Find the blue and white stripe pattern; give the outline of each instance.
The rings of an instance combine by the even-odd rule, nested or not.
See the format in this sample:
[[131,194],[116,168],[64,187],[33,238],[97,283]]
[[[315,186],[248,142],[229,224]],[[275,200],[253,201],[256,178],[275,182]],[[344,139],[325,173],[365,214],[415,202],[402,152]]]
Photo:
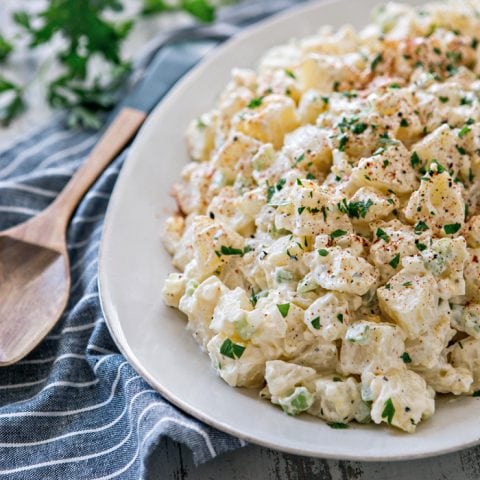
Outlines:
[[[25,359],[10,367],[0,369],[0,478],[17,479],[142,479],[144,464],[162,437],[167,436],[190,447],[196,462],[203,462],[221,453],[245,444],[239,440],[214,430],[178,410],[166,401],[141,378],[119,353],[109,334],[100,308],[97,284],[97,256],[103,220],[109,198],[125,156],[125,151],[109,167],[82,201],[72,220],[68,234],[72,279],[70,300],[61,320],[37,349]],[[5,151],[0,152],[0,228],[6,228],[25,220],[47,206],[58,193],[95,144],[98,134],[64,130],[59,120]]]
[[[109,166],[83,199],[72,219],[67,237],[71,264],[72,284],[68,305],[60,321],[40,345],[25,359],[10,367],[0,368],[0,479],[76,479],[137,479],[145,477],[145,465],[162,438],[168,437],[190,447],[195,463],[204,462],[224,452],[243,446],[245,442],[211,428],[177,409],[165,400],[140,377],[119,352],[109,334],[100,307],[97,283],[98,251],[103,222],[109,198],[126,155],[126,150]],[[73,131],[65,129],[60,117],[47,127],[37,130],[0,153],[0,229],[4,229],[26,220],[42,210],[55,198],[98,140],[99,133]],[[231,8],[232,23],[243,25],[301,0],[278,0],[272,3],[253,0]]]

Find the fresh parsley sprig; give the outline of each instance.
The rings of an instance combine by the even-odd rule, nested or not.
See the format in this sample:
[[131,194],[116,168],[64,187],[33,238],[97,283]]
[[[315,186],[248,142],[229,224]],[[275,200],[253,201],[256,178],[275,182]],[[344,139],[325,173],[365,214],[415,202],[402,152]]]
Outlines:
[[[126,0],[50,0],[43,9],[37,12],[17,11],[12,17],[23,33],[28,35],[29,47],[33,49],[54,42],[60,46],[54,53],[61,67],[61,73],[47,84],[47,99],[50,106],[66,110],[68,114],[68,125],[98,128],[101,124],[101,114],[114,106],[119,99],[121,84],[130,70],[130,61],[121,54],[122,44],[129,34],[137,18],[130,18],[121,21],[110,19],[112,13],[122,12]],[[207,0],[179,0],[175,3],[167,2],[163,0],[143,0],[142,15],[150,15],[174,11],[185,11],[200,21],[207,22],[214,20],[216,8]],[[3,101],[0,110],[0,122],[7,123],[22,111],[24,107],[22,88],[0,75],[0,95],[8,94],[8,102]],[[15,46],[0,35],[0,62],[5,61]],[[100,57],[105,64],[105,69],[95,77],[91,76],[92,64]]]

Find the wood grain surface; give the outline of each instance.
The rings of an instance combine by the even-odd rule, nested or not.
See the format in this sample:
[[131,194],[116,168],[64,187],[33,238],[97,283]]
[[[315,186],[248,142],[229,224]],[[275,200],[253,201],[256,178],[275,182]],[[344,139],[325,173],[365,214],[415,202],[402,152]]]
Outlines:
[[147,480],[297,480],[446,480],[480,480],[480,447],[429,459],[398,462],[358,462],[327,460],[295,456],[252,445],[223,455],[196,468],[193,463],[191,454],[188,449],[170,440],[162,440],[147,467]]

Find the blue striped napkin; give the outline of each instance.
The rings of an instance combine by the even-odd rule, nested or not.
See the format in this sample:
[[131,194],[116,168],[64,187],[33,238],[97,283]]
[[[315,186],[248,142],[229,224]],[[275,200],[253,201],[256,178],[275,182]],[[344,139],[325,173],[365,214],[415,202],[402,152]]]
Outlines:
[[[97,283],[98,249],[105,212],[113,187],[126,156],[126,150],[110,165],[81,202],[71,222],[68,233],[68,244],[71,263],[72,284],[69,302],[62,318],[41,344],[25,359],[12,366],[0,369],[0,478],[17,479],[136,479],[144,477],[149,457],[162,438],[167,437],[189,446],[198,465],[224,452],[243,446],[245,442],[211,428],[179,410],[164,399],[140,377],[119,352],[109,334],[100,307]],[[60,119],[56,119],[50,125],[35,132],[0,153],[0,229],[10,227],[38,213],[52,201],[86,157],[99,137],[98,133],[67,130]],[[253,8],[252,15],[255,19],[263,16]],[[295,2],[283,0],[279,6]],[[235,23],[246,24],[245,17]]]

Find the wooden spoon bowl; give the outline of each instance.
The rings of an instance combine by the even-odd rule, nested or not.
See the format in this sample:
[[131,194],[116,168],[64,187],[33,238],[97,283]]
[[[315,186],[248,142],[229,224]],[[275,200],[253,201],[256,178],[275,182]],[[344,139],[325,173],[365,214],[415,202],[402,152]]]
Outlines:
[[146,113],[132,108],[124,108],[104,134],[85,162],[68,183],[64,189],[52,204],[37,216],[17,226],[0,233],[0,366],[8,365],[19,360],[29,353],[45,336],[61,316],[67,302],[71,283],[66,238],[66,231],[72,214],[81,198],[97,177],[130,140],[146,118]]

